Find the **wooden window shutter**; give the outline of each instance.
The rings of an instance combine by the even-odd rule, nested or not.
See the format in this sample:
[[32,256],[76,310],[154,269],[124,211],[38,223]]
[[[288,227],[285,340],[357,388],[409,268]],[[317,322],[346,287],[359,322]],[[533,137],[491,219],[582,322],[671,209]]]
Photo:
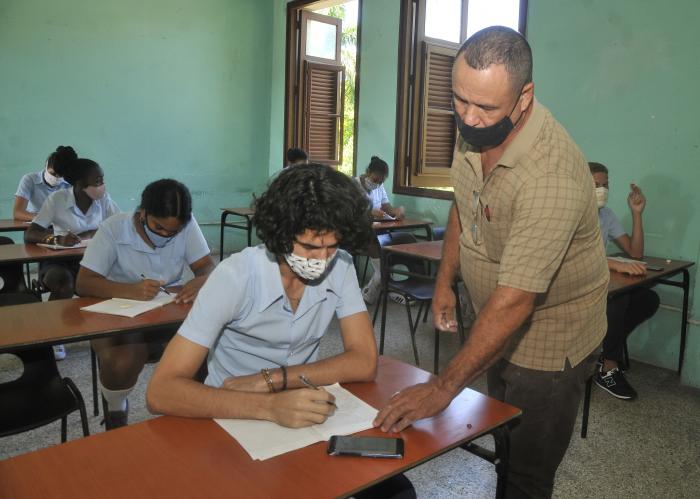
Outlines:
[[342,161],[342,149],[344,86],[345,72],[343,66],[305,61],[305,83],[303,133],[302,142],[309,155],[310,160],[335,166],[340,165]]
[[424,42],[423,102],[421,121],[420,144],[421,153],[418,164],[418,175],[449,176],[455,142],[456,130],[451,102],[452,96],[451,72],[457,51],[455,48]]

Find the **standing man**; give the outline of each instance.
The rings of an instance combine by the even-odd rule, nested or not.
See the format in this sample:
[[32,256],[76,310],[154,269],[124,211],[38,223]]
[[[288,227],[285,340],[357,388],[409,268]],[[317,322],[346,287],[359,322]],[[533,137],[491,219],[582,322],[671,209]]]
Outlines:
[[523,415],[511,431],[511,451],[507,497],[551,497],[555,473],[569,444],[585,380],[592,375],[598,348],[606,330],[605,309],[609,275],[601,241],[594,192],[586,160],[564,129],[534,97],[531,50],[526,40],[514,30],[497,26],[478,31],[464,43],[457,54],[452,73],[455,117],[459,133],[452,166],[456,202],[451,207],[432,308],[436,327],[445,330],[455,329],[455,297],[450,288],[460,270],[478,314],[467,341],[439,377],[399,392],[379,413],[374,423],[385,431],[400,431],[417,420],[441,412],[464,387],[486,371],[490,396],[521,408]]

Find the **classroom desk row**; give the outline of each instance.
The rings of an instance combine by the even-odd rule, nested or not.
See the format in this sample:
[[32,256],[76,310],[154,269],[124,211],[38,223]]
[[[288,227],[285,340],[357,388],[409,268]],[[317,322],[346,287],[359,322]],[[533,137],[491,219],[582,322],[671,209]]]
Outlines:
[[[682,288],[683,292],[681,326],[678,367],[679,376],[683,365],[688,325],[688,304],[690,275],[688,269],[695,263],[687,261],[666,259],[654,257],[644,257],[644,261],[650,265],[662,268],[659,272],[650,270],[643,276],[631,276],[611,271],[608,293],[610,296],[633,289],[637,287],[651,286],[659,284]],[[382,264],[386,265],[387,256],[391,254],[420,259],[437,264],[441,261],[443,241],[423,241],[416,243],[387,246],[382,248]],[[383,336],[385,328],[387,293],[383,292],[381,334]],[[386,292],[388,273],[384,273],[382,286]],[[669,279],[679,274],[682,278],[681,282]]]
[[[220,259],[223,259],[224,249],[224,242],[225,228],[233,228],[246,231],[247,242],[247,246],[251,246],[252,242],[253,216],[255,212],[254,209],[247,207],[240,207],[238,208],[221,208],[220,233],[219,251]],[[419,219],[405,218],[405,219],[393,221],[392,220],[373,222],[372,227],[376,234],[380,234],[400,230],[425,230],[425,239],[432,240],[432,222]],[[233,221],[228,220],[229,217],[234,217]]]

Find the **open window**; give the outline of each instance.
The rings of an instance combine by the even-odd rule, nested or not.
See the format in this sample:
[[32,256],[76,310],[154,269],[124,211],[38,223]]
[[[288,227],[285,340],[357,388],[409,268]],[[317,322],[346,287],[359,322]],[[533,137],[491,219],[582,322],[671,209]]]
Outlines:
[[[349,85],[354,100],[355,50],[357,42],[356,31],[358,0],[293,1],[288,7],[286,96],[285,115],[285,150],[292,147],[301,147],[307,152],[311,161],[329,164],[352,174],[354,154],[352,139],[354,132],[355,102],[351,102],[351,109],[347,109],[346,89]],[[343,30],[343,18],[349,11],[353,17],[347,21],[356,37],[348,37],[348,32]],[[351,45],[351,68],[347,66],[347,45]],[[344,144],[350,147],[350,154],[344,152]],[[345,81],[348,73],[354,79],[350,82]],[[351,131],[343,130],[350,125]]]
[[397,113],[394,193],[450,199],[452,195],[451,175],[450,171],[456,135],[456,130],[451,104],[452,93],[451,72],[456,54],[462,41],[478,30],[491,25],[506,25],[524,33],[527,0],[401,0],[401,10],[399,44],[399,77]]

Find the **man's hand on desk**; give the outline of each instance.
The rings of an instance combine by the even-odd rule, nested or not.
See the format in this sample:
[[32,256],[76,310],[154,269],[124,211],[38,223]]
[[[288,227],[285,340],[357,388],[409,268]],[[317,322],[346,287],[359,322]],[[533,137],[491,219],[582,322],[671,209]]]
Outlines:
[[444,410],[450,403],[454,395],[441,386],[437,378],[428,382],[409,387],[394,395],[386,406],[382,408],[373,422],[375,427],[380,427],[383,432],[399,432],[418,420],[432,416]]
[[610,270],[621,273],[628,274],[634,276],[641,276],[646,274],[647,270],[646,265],[642,263],[632,262],[620,262],[612,259],[608,259],[608,266]]

